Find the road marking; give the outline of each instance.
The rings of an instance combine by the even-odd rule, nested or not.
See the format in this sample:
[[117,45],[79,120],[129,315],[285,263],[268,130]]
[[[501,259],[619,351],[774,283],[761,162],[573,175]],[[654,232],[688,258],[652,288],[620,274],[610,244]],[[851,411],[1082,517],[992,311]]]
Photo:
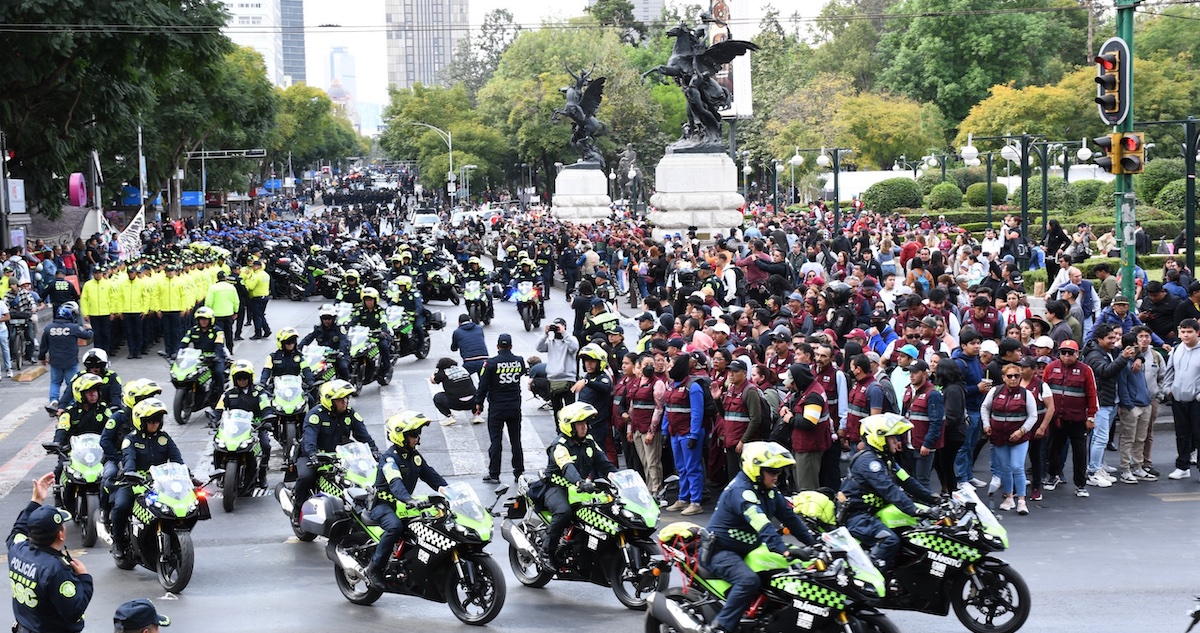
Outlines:
[[2,418],[0,418],[0,442],[6,438],[17,428],[27,421],[33,414],[45,411],[45,401],[40,398],[30,398]]
[[[450,471],[455,475],[487,474],[487,466],[484,459],[485,454],[476,436],[473,424],[468,421],[457,421],[453,426],[443,426],[438,422],[434,422],[441,431],[445,442],[450,464]],[[429,390],[431,396],[442,391],[440,386],[430,383],[427,379],[423,379]],[[384,398],[384,412],[389,411],[388,399]],[[439,411],[436,415],[441,416]]]
[[50,442],[53,438],[56,424],[51,423],[43,431],[0,468],[0,497],[4,497],[13,490],[15,486],[25,479],[33,468],[47,456],[43,443]]
[[1150,495],[1158,498],[1164,502],[1191,502],[1200,501],[1200,492],[1194,492],[1190,493],[1158,493]]

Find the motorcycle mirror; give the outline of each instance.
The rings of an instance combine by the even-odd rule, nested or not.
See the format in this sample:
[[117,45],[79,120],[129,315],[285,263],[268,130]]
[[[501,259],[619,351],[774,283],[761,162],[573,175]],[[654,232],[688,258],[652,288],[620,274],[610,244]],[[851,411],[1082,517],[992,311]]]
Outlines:
[[498,497],[506,493],[509,489],[509,484],[503,484],[494,489],[494,494]]

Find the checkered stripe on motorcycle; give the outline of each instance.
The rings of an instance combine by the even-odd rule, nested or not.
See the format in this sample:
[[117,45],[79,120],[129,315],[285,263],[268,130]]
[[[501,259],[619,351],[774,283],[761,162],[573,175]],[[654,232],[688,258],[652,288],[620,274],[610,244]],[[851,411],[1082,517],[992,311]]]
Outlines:
[[845,596],[841,593],[795,578],[779,577],[771,580],[771,585],[788,593],[811,602],[836,609],[840,609],[844,607]]
[[929,533],[919,533],[911,536],[910,541],[918,546],[949,556],[962,560],[974,561],[980,558],[981,554],[978,549]]
[[148,524],[152,523],[154,519],[152,512],[147,508],[139,504],[135,504],[133,507],[133,515],[142,522]]
[[758,535],[755,533],[737,529],[729,529],[728,534],[732,539],[751,545],[758,545],[760,541]]
[[582,521],[590,525],[610,534],[616,534],[619,528],[617,522],[596,512],[590,508],[584,508],[578,509],[577,515]]
[[340,488],[336,484],[325,477],[320,477],[318,480],[318,487],[320,491],[339,498],[341,494]]
[[440,552],[449,549],[454,546],[454,541],[450,538],[434,530],[428,526],[422,523],[414,523],[409,527],[419,541]]

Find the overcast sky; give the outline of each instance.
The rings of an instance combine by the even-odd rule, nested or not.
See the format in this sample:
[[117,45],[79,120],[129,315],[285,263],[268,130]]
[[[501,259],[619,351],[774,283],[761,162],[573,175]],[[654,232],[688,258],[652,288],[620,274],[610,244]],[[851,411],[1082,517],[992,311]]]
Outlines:
[[[356,57],[358,102],[387,104],[386,49],[385,35],[377,26],[384,24],[384,0],[306,0],[305,5],[307,75],[309,84],[327,90],[329,82],[329,50],[336,46],[347,46]],[[524,25],[536,25],[545,20],[564,19],[582,14],[587,0],[469,0],[470,26],[477,27],[488,12],[498,8],[506,8],[512,12],[517,23]],[[755,25],[762,14],[762,7],[770,3],[787,16],[797,11],[806,16],[815,15],[827,0],[732,0],[735,10],[741,14],[743,4],[748,15],[734,15],[738,19],[751,19]],[[354,31],[350,29],[314,29],[321,24],[337,24],[346,27],[376,25],[369,31]],[[669,5],[690,4],[677,0],[668,0]],[[703,2],[695,0],[691,4]]]

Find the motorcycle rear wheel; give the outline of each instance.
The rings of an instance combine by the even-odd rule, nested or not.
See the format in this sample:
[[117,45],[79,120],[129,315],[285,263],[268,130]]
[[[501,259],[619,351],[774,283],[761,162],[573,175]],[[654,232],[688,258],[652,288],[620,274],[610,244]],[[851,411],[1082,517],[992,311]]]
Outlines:
[[182,389],[177,389],[174,399],[173,413],[177,424],[184,425],[189,422],[195,408],[194,393],[189,387]]
[[543,569],[535,558],[521,552],[516,546],[509,544],[509,560],[511,569],[518,580],[522,585],[533,588],[540,588],[548,584],[553,577],[553,572]]
[[478,325],[481,322],[480,307],[477,303],[472,303],[469,309],[470,318],[473,323]]
[[[683,607],[690,603],[701,601],[701,595],[696,591],[692,589],[685,590],[680,587],[669,587],[660,592],[667,601],[676,603]],[[681,633],[664,622],[658,620],[651,611],[646,617],[644,625],[644,633]],[[692,613],[693,617],[698,615],[702,617],[702,613]]]
[[[356,605],[371,605],[383,595],[383,590],[371,586],[365,577],[359,575],[355,570],[347,570],[335,561],[334,566],[335,580],[340,591],[347,600]],[[361,534],[348,537],[336,546],[340,549],[355,548],[362,544],[364,538]],[[365,567],[370,562],[369,557],[362,554],[371,550],[359,550],[360,554],[354,557],[359,564]]]
[[525,330],[528,332],[532,330],[533,325],[532,312],[532,308],[528,306],[521,306],[519,310]]
[[[956,615],[965,628],[975,633],[1013,633],[1022,627],[1031,612],[1031,595],[1027,584],[1015,569],[1007,566],[989,566],[977,563],[974,570],[985,586],[981,593],[976,590],[969,576],[964,576],[962,583],[950,588],[950,600]],[[1000,624],[995,623],[997,616],[1011,615],[1012,617]]]
[[856,621],[851,625],[856,627],[855,630],[861,633],[900,633],[900,629],[885,615],[880,613],[869,615],[861,614],[854,617]]
[[450,300],[452,304],[456,306],[460,304],[461,299],[461,295],[455,288],[451,288],[449,292]]
[[459,577],[456,566],[447,571],[444,592],[450,611],[463,623],[478,626],[486,624],[494,619],[500,612],[506,599],[506,587],[502,571],[494,559],[485,554],[475,554],[461,559],[464,566],[473,566],[475,582],[471,587],[466,586],[468,579]]
[[647,606],[647,593],[664,590],[669,582],[669,575],[658,575],[655,587],[645,593],[638,592],[639,576],[640,569],[647,567],[652,558],[660,551],[647,542],[635,542],[628,544],[634,557],[633,563],[636,567],[632,568],[626,564],[623,554],[619,550],[613,553],[606,565],[605,573],[616,598],[625,606],[634,610],[645,610]]
[[426,333],[422,337],[422,341],[419,347],[414,351],[414,355],[417,359],[422,360],[428,357],[431,346],[430,334]]
[[190,581],[194,566],[194,549],[191,537],[189,532],[171,532],[168,539],[171,545],[169,551],[161,553],[157,567],[160,583],[166,591],[178,594],[184,590]]

